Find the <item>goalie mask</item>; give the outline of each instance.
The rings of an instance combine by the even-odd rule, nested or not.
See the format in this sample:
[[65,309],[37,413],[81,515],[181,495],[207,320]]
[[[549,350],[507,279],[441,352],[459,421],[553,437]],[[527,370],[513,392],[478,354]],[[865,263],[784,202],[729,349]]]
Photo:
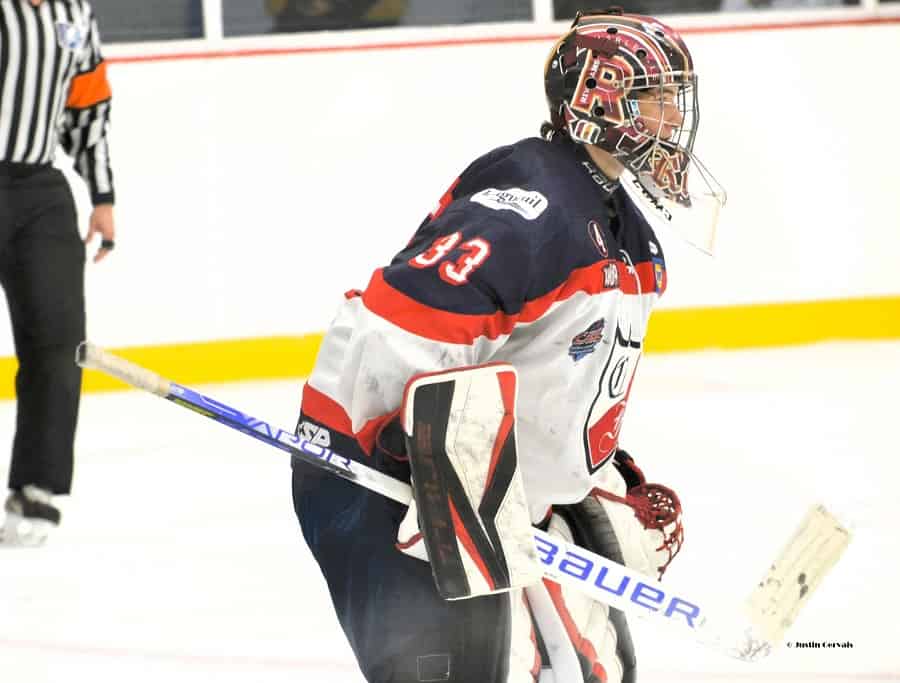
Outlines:
[[622,184],[641,204],[648,205],[653,215],[679,229],[690,243],[711,253],[719,211],[725,202],[725,191],[692,153],[698,125],[697,80],[690,53],[678,33],[650,17],[626,14],[615,8],[601,12],[578,13],[569,32],[556,43],[545,65],[545,89],[554,130],[561,130],[578,143],[594,145],[614,156],[634,178],[623,175]]

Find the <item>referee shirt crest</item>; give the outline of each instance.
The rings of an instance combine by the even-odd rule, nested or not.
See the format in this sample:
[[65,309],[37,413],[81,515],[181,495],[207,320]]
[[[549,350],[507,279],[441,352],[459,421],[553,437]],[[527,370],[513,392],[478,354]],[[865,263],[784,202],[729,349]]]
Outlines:
[[56,35],[59,46],[70,51],[80,51],[84,46],[87,32],[85,28],[77,24],[68,22],[58,21],[56,24]]

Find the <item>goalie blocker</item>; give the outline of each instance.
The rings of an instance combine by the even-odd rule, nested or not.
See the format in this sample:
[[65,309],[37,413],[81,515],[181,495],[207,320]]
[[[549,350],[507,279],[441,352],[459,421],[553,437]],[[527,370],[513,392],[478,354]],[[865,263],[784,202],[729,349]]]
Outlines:
[[515,432],[516,370],[509,364],[493,363],[480,366],[418,375],[409,380],[403,399],[401,414],[412,475],[413,501],[398,534],[398,545],[404,552],[430,561],[438,591],[444,599],[461,599],[539,583],[542,573],[533,539],[533,531],[517,458]]

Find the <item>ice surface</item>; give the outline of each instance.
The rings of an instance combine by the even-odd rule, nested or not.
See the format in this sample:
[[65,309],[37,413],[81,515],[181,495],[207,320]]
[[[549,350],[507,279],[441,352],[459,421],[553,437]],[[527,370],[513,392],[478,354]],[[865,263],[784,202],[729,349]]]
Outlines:
[[[363,683],[331,610],[325,586],[303,542],[291,507],[288,456],[149,394],[128,392],[86,396],[82,402],[74,494],[63,502],[63,524],[44,549],[0,549],[0,681],[121,683],[280,682]],[[835,681],[900,679],[900,647],[896,644],[898,533],[900,343],[822,345],[768,351],[651,355],[642,360],[621,440],[652,480],[673,485],[685,506],[686,545],[665,579],[724,604],[740,604],[782,547],[809,504],[820,500],[840,511],[856,525],[855,538],[843,560],[822,585],[787,636],[789,641],[851,641],[853,649],[780,649],[762,663],[744,664],[713,654],[646,621],[633,624],[642,681]],[[284,428],[293,427],[300,394],[299,380],[195,387]],[[16,414],[13,402],[1,402],[0,425],[10,439]]]

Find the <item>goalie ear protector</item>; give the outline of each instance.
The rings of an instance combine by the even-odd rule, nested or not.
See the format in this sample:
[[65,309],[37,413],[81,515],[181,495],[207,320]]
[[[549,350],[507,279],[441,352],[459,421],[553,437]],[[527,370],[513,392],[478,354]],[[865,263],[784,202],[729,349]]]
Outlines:
[[510,364],[496,363],[416,376],[409,381],[403,398],[402,417],[412,475],[413,496],[417,506],[419,525],[440,596],[450,600],[505,591],[538,582],[543,575],[533,540],[533,531],[517,459],[515,432],[516,371]]

